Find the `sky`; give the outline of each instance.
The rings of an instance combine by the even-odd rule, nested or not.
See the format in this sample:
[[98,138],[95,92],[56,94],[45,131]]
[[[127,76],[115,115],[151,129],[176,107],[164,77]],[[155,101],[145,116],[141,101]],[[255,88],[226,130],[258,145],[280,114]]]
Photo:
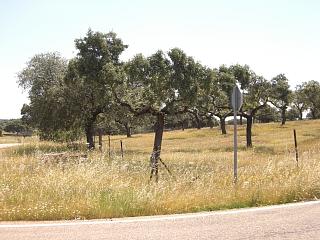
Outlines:
[[314,80],[319,81],[320,35],[320,1],[316,0],[167,0],[92,0],[88,1],[78,0],[0,0],[0,119],[19,118],[22,105],[28,102],[28,92],[23,92],[17,83],[17,74],[35,54],[55,51],[60,52],[63,57],[69,59],[76,55],[74,40],[85,36],[89,28],[95,31],[107,32],[114,31],[129,47],[121,57],[124,61],[131,58],[136,54],[141,53],[147,56],[159,50],[167,51],[172,48],[179,47],[196,60],[209,67],[218,67],[223,64],[248,64],[252,70],[268,79],[272,78],[281,73],[286,75],[292,88],[305,81]]

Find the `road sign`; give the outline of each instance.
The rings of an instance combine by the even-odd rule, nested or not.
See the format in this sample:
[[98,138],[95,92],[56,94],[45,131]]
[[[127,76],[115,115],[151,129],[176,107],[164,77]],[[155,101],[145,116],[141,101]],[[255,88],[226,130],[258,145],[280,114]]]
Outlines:
[[235,86],[233,89],[232,97],[231,101],[232,99],[232,106],[234,111],[239,111],[240,107],[241,108],[243,101],[242,95],[239,88],[237,87],[239,86]]

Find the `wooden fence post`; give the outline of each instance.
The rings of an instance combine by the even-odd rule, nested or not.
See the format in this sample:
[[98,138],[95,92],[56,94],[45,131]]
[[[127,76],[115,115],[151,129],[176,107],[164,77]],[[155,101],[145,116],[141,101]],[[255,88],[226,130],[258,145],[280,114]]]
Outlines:
[[122,161],[124,156],[123,151],[123,143],[121,139],[120,141],[121,153]]
[[108,138],[109,152],[109,158],[111,158],[111,138],[109,133]]
[[103,130],[99,129],[99,149],[102,153],[102,131]]
[[296,131],[294,128],[294,142],[295,146],[296,160],[297,166],[298,164],[299,158],[298,153],[297,140],[296,135]]

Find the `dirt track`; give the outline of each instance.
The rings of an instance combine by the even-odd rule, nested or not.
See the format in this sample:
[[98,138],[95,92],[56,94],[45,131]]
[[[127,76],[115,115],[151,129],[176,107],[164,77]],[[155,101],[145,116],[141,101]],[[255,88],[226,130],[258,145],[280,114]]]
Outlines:
[[0,150],[2,148],[6,148],[20,145],[20,143],[11,143],[9,144],[0,144]]

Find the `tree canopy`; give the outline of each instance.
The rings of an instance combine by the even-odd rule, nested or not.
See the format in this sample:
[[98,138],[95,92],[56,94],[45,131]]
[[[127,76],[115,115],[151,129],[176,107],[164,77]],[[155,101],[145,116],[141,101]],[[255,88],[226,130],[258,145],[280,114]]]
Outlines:
[[247,147],[252,147],[252,126],[254,117],[263,122],[279,119],[277,109],[281,112],[282,124],[286,121],[287,111],[289,119],[295,119],[298,113],[301,120],[305,111],[309,111],[312,118],[320,118],[320,84],[316,81],[309,81],[297,86],[294,92],[290,89],[289,81],[283,73],[269,80],[257,74],[247,65],[234,64],[230,66],[222,65],[217,69],[205,66],[178,48],[173,48],[166,52],[160,50],[149,56],[138,54],[126,61],[122,61],[120,57],[128,46],[113,32],[106,33],[96,32],[89,29],[84,37],[75,40],[76,56],[69,60],[63,59],[58,52],[38,54],[31,58],[24,69],[18,75],[18,84],[29,93],[30,102],[21,108],[22,122],[36,128],[40,133],[41,138],[55,140],[61,136],[68,136],[71,140],[85,133],[89,149],[95,148],[93,137],[97,128],[104,128],[110,132],[112,127],[122,129],[130,137],[133,126],[147,125],[154,121],[155,140],[151,157],[155,172],[160,156],[162,137],[166,118],[171,127],[181,125],[183,130],[192,120],[199,128],[206,124],[212,124],[219,119],[222,134],[226,134],[226,118],[232,115],[232,109],[230,105],[230,99],[233,87],[238,84],[243,93],[244,103],[237,116],[246,118],[246,133]]
[[75,40],[75,45],[78,52],[76,57],[70,61],[65,78],[65,83],[67,87],[68,105],[71,106],[72,118],[80,124],[84,129],[86,134],[88,146],[90,149],[95,147],[93,138],[94,134],[94,125],[99,114],[106,112],[112,107],[112,96],[111,79],[104,74],[104,70],[115,66],[119,66],[122,64],[119,59],[120,55],[127,47],[120,38],[117,38],[116,34],[112,32],[105,34],[98,32],[93,32],[90,28],[85,37]]
[[269,101],[277,108],[281,111],[282,125],[284,125],[286,121],[286,111],[288,107],[292,101],[292,92],[290,88],[288,80],[284,74],[279,74],[271,80],[271,88]]
[[65,86],[64,79],[67,69],[67,60],[61,57],[59,53],[56,52],[52,53],[48,53],[35,55],[27,64],[27,65],[18,75],[18,84],[24,89],[28,91],[30,103],[24,105],[21,112],[22,114],[22,118],[25,122],[30,124],[31,126],[40,130],[40,137],[43,139],[53,139],[59,130],[66,129],[66,118],[67,114],[66,109],[66,105],[64,93]]

